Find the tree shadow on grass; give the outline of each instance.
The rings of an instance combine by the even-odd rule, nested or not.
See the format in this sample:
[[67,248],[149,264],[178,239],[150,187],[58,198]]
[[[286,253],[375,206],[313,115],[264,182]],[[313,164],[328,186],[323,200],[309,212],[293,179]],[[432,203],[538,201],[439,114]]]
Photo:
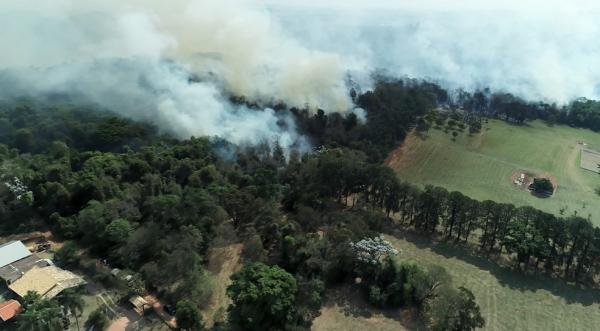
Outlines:
[[413,311],[400,309],[379,309],[369,304],[365,298],[365,293],[357,285],[343,284],[331,288],[327,290],[324,306],[332,306],[337,305],[345,316],[361,317],[367,319],[375,318],[379,315],[397,322],[404,328],[411,330],[423,330],[424,326],[423,321],[413,316],[416,316]]
[[394,236],[408,241],[415,245],[421,249],[429,249],[435,253],[443,256],[447,258],[454,258],[459,259],[480,269],[490,272],[499,282],[502,286],[517,290],[524,292],[529,291],[534,292],[540,290],[548,291],[554,295],[565,299],[569,304],[574,303],[579,303],[585,306],[596,304],[600,304],[600,289],[581,286],[569,283],[561,279],[554,278],[540,272],[536,273],[524,273],[506,266],[503,266],[482,256],[475,255],[464,247],[441,241],[435,241],[417,234],[402,232],[396,232]]

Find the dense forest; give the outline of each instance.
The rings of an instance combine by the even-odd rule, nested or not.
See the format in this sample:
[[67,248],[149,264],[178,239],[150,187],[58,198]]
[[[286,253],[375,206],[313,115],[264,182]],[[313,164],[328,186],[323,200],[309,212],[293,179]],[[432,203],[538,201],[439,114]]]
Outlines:
[[[477,242],[481,253],[492,258],[502,255],[510,257],[516,270],[540,269],[583,283],[592,283],[600,270],[600,228],[594,228],[589,220],[577,216],[559,217],[530,208],[470,199],[462,194],[435,187],[419,188],[402,182],[381,162],[433,109],[450,102],[446,92],[434,84],[383,80],[370,92],[352,95],[358,105],[366,111],[366,123],[353,114],[346,116],[292,109],[301,129],[318,149],[305,155],[292,151],[287,158],[281,147],[266,144],[242,149],[214,139],[196,138],[181,141],[159,133],[155,127],[124,119],[109,112],[60,103],[49,105],[30,100],[9,101],[0,105],[0,182],[0,234],[8,234],[48,228],[67,243],[55,256],[59,264],[85,270],[95,268],[77,260],[78,250],[116,266],[133,271],[138,280],[134,293],[150,289],[178,307],[178,318],[191,330],[203,329],[197,309],[203,305],[212,290],[206,268],[208,248],[237,240],[244,243],[244,267],[232,277],[233,282],[227,291],[233,302],[228,315],[215,329],[227,329],[242,324],[246,330],[308,329],[320,310],[326,287],[344,283],[357,287],[374,307],[414,308],[425,324],[435,330],[468,330],[485,325],[471,291],[455,287],[444,269],[403,262],[382,234],[408,230],[462,244]],[[585,116],[597,116],[598,108],[588,101],[574,104],[563,120],[574,125],[592,125]],[[493,96],[490,103],[498,116],[510,108]],[[462,106],[484,104],[476,94],[462,99]],[[96,278],[101,281],[111,278],[95,270]],[[571,118],[585,118],[580,123]]]

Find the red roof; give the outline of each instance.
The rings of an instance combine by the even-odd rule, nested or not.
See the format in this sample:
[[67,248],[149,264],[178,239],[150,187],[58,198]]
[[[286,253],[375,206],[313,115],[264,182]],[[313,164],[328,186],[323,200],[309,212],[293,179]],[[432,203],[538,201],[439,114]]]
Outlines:
[[20,303],[18,301],[14,300],[10,300],[5,302],[0,303],[0,319],[5,322],[9,320],[21,312],[22,308]]

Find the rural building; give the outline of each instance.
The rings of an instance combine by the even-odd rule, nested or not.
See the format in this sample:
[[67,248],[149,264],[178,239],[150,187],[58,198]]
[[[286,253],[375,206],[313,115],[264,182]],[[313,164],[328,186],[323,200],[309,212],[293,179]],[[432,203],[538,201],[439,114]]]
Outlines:
[[134,309],[134,310],[138,315],[143,316],[146,312],[147,310],[152,308],[152,307],[149,302],[140,296],[134,296],[130,298],[129,302],[133,305]]
[[85,281],[80,277],[69,271],[64,270],[55,266],[48,266],[44,267],[34,267],[17,280],[8,286],[12,291],[22,298],[30,291],[38,292],[42,297],[50,299],[56,296],[66,289],[79,286],[85,284]]
[[23,275],[34,267],[46,267],[54,264],[49,260],[40,258],[37,254],[31,254],[31,255],[0,268],[0,278],[5,282],[7,286],[22,277]]
[[9,289],[20,297],[24,297],[28,291],[34,291],[46,298],[53,298],[64,290],[70,288],[79,286],[85,284],[85,281],[80,277],[69,271],[64,270],[55,266],[50,260],[41,258],[37,255],[31,253],[21,241],[12,241],[8,243],[0,246],[0,278],[5,282]]
[[0,268],[1,268],[32,255],[32,254],[25,246],[21,241],[13,241],[8,243],[7,243],[0,246]]
[[22,311],[22,307],[20,303],[18,301],[14,300],[8,300],[10,301],[1,302],[0,305],[0,319],[2,322],[6,322],[14,317]]

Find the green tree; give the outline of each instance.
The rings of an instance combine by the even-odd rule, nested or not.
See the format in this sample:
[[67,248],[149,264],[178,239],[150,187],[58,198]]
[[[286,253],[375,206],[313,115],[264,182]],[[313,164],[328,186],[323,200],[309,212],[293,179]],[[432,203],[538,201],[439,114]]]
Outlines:
[[231,277],[232,283],[227,289],[227,293],[234,303],[230,307],[230,313],[232,320],[248,330],[275,330],[282,329],[293,319],[297,288],[297,283],[293,276],[278,266],[268,266],[262,263],[253,263],[245,266]]
[[108,316],[107,318],[106,314],[102,308],[98,308],[91,313],[85,323],[85,328],[88,329],[92,327],[93,325],[94,329],[94,330],[101,331],[105,330],[108,325],[109,321]]
[[438,331],[465,331],[472,330],[483,327],[485,323],[479,308],[471,291],[463,287],[459,287],[458,291],[451,288],[445,288],[427,308],[427,313],[431,330]]
[[53,300],[44,299],[38,294],[34,292],[28,292],[23,299],[23,306],[24,310],[17,318],[18,331],[58,331],[63,329],[60,317],[60,309],[57,302]]
[[63,291],[58,298],[60,304],[64,307],[70,311],[70,312],[75,318],[77,329],[80,330],[79,323],[79,318],[82,314],[85,303],[81,296],[81,295],[78,289],[71,288]]
[[532,184],[531,185],[531,189],[535,192],[541,194],[552,194],[554,190],[553,184],[552,183],[549,179],[545,178],[534,178],[534,180]]
[[114,220],[109,224],[107,225],[106,230],[106,238],[114,243],[119,244],[123,243],[126,241],[133,231],[131,224],[125,219],[120,218]]
[[177,325],[180,330],[197,331],[204,330],[204,327],[201,315],[196,305],[190,301],[186,300],[182,300],[177,303],[176,308],[176,315]]
[[77,253],[78,249],[77,245],[72,241],[66,241],[60,249],[55,253],[54,260],[61,266],[72,266],[76,265],[79,261]]
[[27,129],[18,129],[15,134],[15,139],[14,144],[21,152],[25,153],[32,152],[35,146],[35,139],[31,129]]

